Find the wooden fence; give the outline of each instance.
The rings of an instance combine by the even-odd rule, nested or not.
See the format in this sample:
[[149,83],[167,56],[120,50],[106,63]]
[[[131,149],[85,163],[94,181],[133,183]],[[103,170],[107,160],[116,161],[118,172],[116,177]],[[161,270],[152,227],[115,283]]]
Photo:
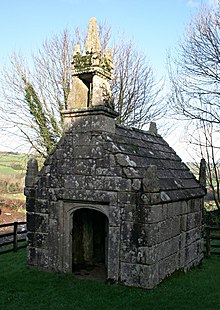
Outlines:
[[[26,241],[26,232],[27,234],[26,226],[26,222],[12,222],[14,223],[0,224],[0,255],[3,254],[10,252],[17,252],[19,249],[24,248],[27,246]],[[8,228],[12,228],[10,232],[2,233],[1,232],[1,228]],[[9,248],[5,246],[10,246],[8,245],[14,245],[10,248]],[[20,245],[21,242],[26,243]],[[6,247],[6,249],[3,248]]]
[[[27,246],[26,239],[26,232],[27,234],[26,226],[27,222],[12,222],[14,223],[0,224],[0,254],[4,254],[10,252],[17,252],[19,249],[24,248]],[[207,256],[214,255],[220,255],[220,227],[207,226],[206,229],[206,235],[205,239],[206,253]],[[11,232],[1,233],[1,228],[9,228],[12,227],[12,231]],[[8,248],[8,246],[5,250],[4,247],[9,245],[13,245],[12,248]],[[26,244],[23,244],[19,245],[21,242]],[[21,230],[21,226],[23,226],[22,228]],[[1,249],[2,247],[3,249],[2,251]]]
[[214,255],[220,255],[220,227],[209,226],[207,227],[206,228],[206,252],[207,256]]

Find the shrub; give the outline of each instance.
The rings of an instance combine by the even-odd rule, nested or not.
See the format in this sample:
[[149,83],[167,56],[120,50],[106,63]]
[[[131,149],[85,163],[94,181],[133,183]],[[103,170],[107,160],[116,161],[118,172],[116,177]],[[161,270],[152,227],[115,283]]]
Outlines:
[[8,193],[23,192],[24,184],[24,178],[23,176],[11,175],[0,175],[0,193]]
[[2,207],[6,207],[11,209],[15,211],[22,211],[20,210],[25,209],[25,201],[24,201],[17,199],[13,199],[4,198],[0,199],[0,206]]

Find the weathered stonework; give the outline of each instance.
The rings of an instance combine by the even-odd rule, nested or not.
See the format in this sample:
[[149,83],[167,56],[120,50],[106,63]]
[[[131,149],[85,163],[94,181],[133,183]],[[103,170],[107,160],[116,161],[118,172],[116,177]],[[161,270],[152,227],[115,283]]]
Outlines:
[[[99,105],[84,106],[80,103],[76,108],[71,92],[67,111],[63,111],[66,127],[65,132],[53,153],[48,157],[39,173],[35,162],[30,162],[27,171],[25,194],[27,198],[28,246],[28,264],[46,270],[71,273],[77,265],[93,265],[101,263],[105,266],[108,278],[131,286],[153,288],[166,277],[178,269],[186,270],[195,265],[199,264],[203,257],[202,250],[202,235],[203,227],[202,214],[204,190],[173,150],[157,133],[153,124],[149,132],[117,126],[115,122],[116,113],[110,108],[102,97]],[[95,39],[94,48],[96,53],[99,45]],[[92,42],[87,45],[88,50],[93,51]]]

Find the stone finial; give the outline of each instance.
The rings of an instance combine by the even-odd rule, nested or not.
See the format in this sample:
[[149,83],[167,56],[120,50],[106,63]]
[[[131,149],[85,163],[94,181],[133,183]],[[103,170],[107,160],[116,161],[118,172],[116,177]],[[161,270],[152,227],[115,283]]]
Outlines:
[[78,45],[77,43],[74,47],[74,55],[73,53],[74,56],[78,54],[81,54],[80,47],[79,43]]
[[201,186],[205,188],[206,186],[206,162],[204,158],[202,158],[200,162],[199,175],[199,181],[201,185]]
[[101,50],[100,40],[98,30],[97,22],[95,17],[92,17],[90,21],[89,26],[86,42],[86,53],[95,53],[100,54]]
[[37,175],[38,175],[38,163],[36,159],[34,158],[33,158],[28,161],[27,166],[25,181],[25,187],[33,187],[35,183]]
[[160,187],[159,186],[159,180],[157,170],[157,166],[153,165],[150,165],[150,166],[146,168],[144,172],[143,185],[143,191],[148,193],[159,192]]
[[110,84],[111,74],[113,67],[111,54],[110,50],[106,49],[105,54],[101,53],[101,47],[96,19],[93,17],[90,21],[86,43],[86,54],[81,54],[79,45],[75,46],[72,64],[72,86],[67,101],[67,110],[71,111],[73,109],[86,109],[101,106],[105,107],[114,111],[113,97],[112,97]]
[[152,122],[150,123],[149,132],[153,134],[157,134],[157,126],[155,122]]
[[112,58],[112,53],[110,49],[108,48],[106,48],[105,52],[105,56],[108,61],[112,62],[113,61]]

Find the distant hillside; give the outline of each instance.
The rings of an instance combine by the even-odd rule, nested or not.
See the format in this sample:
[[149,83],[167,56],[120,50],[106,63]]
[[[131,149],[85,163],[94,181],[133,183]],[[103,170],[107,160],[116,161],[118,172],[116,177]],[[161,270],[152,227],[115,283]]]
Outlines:
[[0,175],[8,175],[23,174],[25,173],[28,157],[26,154],[22,154],[9,152],[0,152]]

